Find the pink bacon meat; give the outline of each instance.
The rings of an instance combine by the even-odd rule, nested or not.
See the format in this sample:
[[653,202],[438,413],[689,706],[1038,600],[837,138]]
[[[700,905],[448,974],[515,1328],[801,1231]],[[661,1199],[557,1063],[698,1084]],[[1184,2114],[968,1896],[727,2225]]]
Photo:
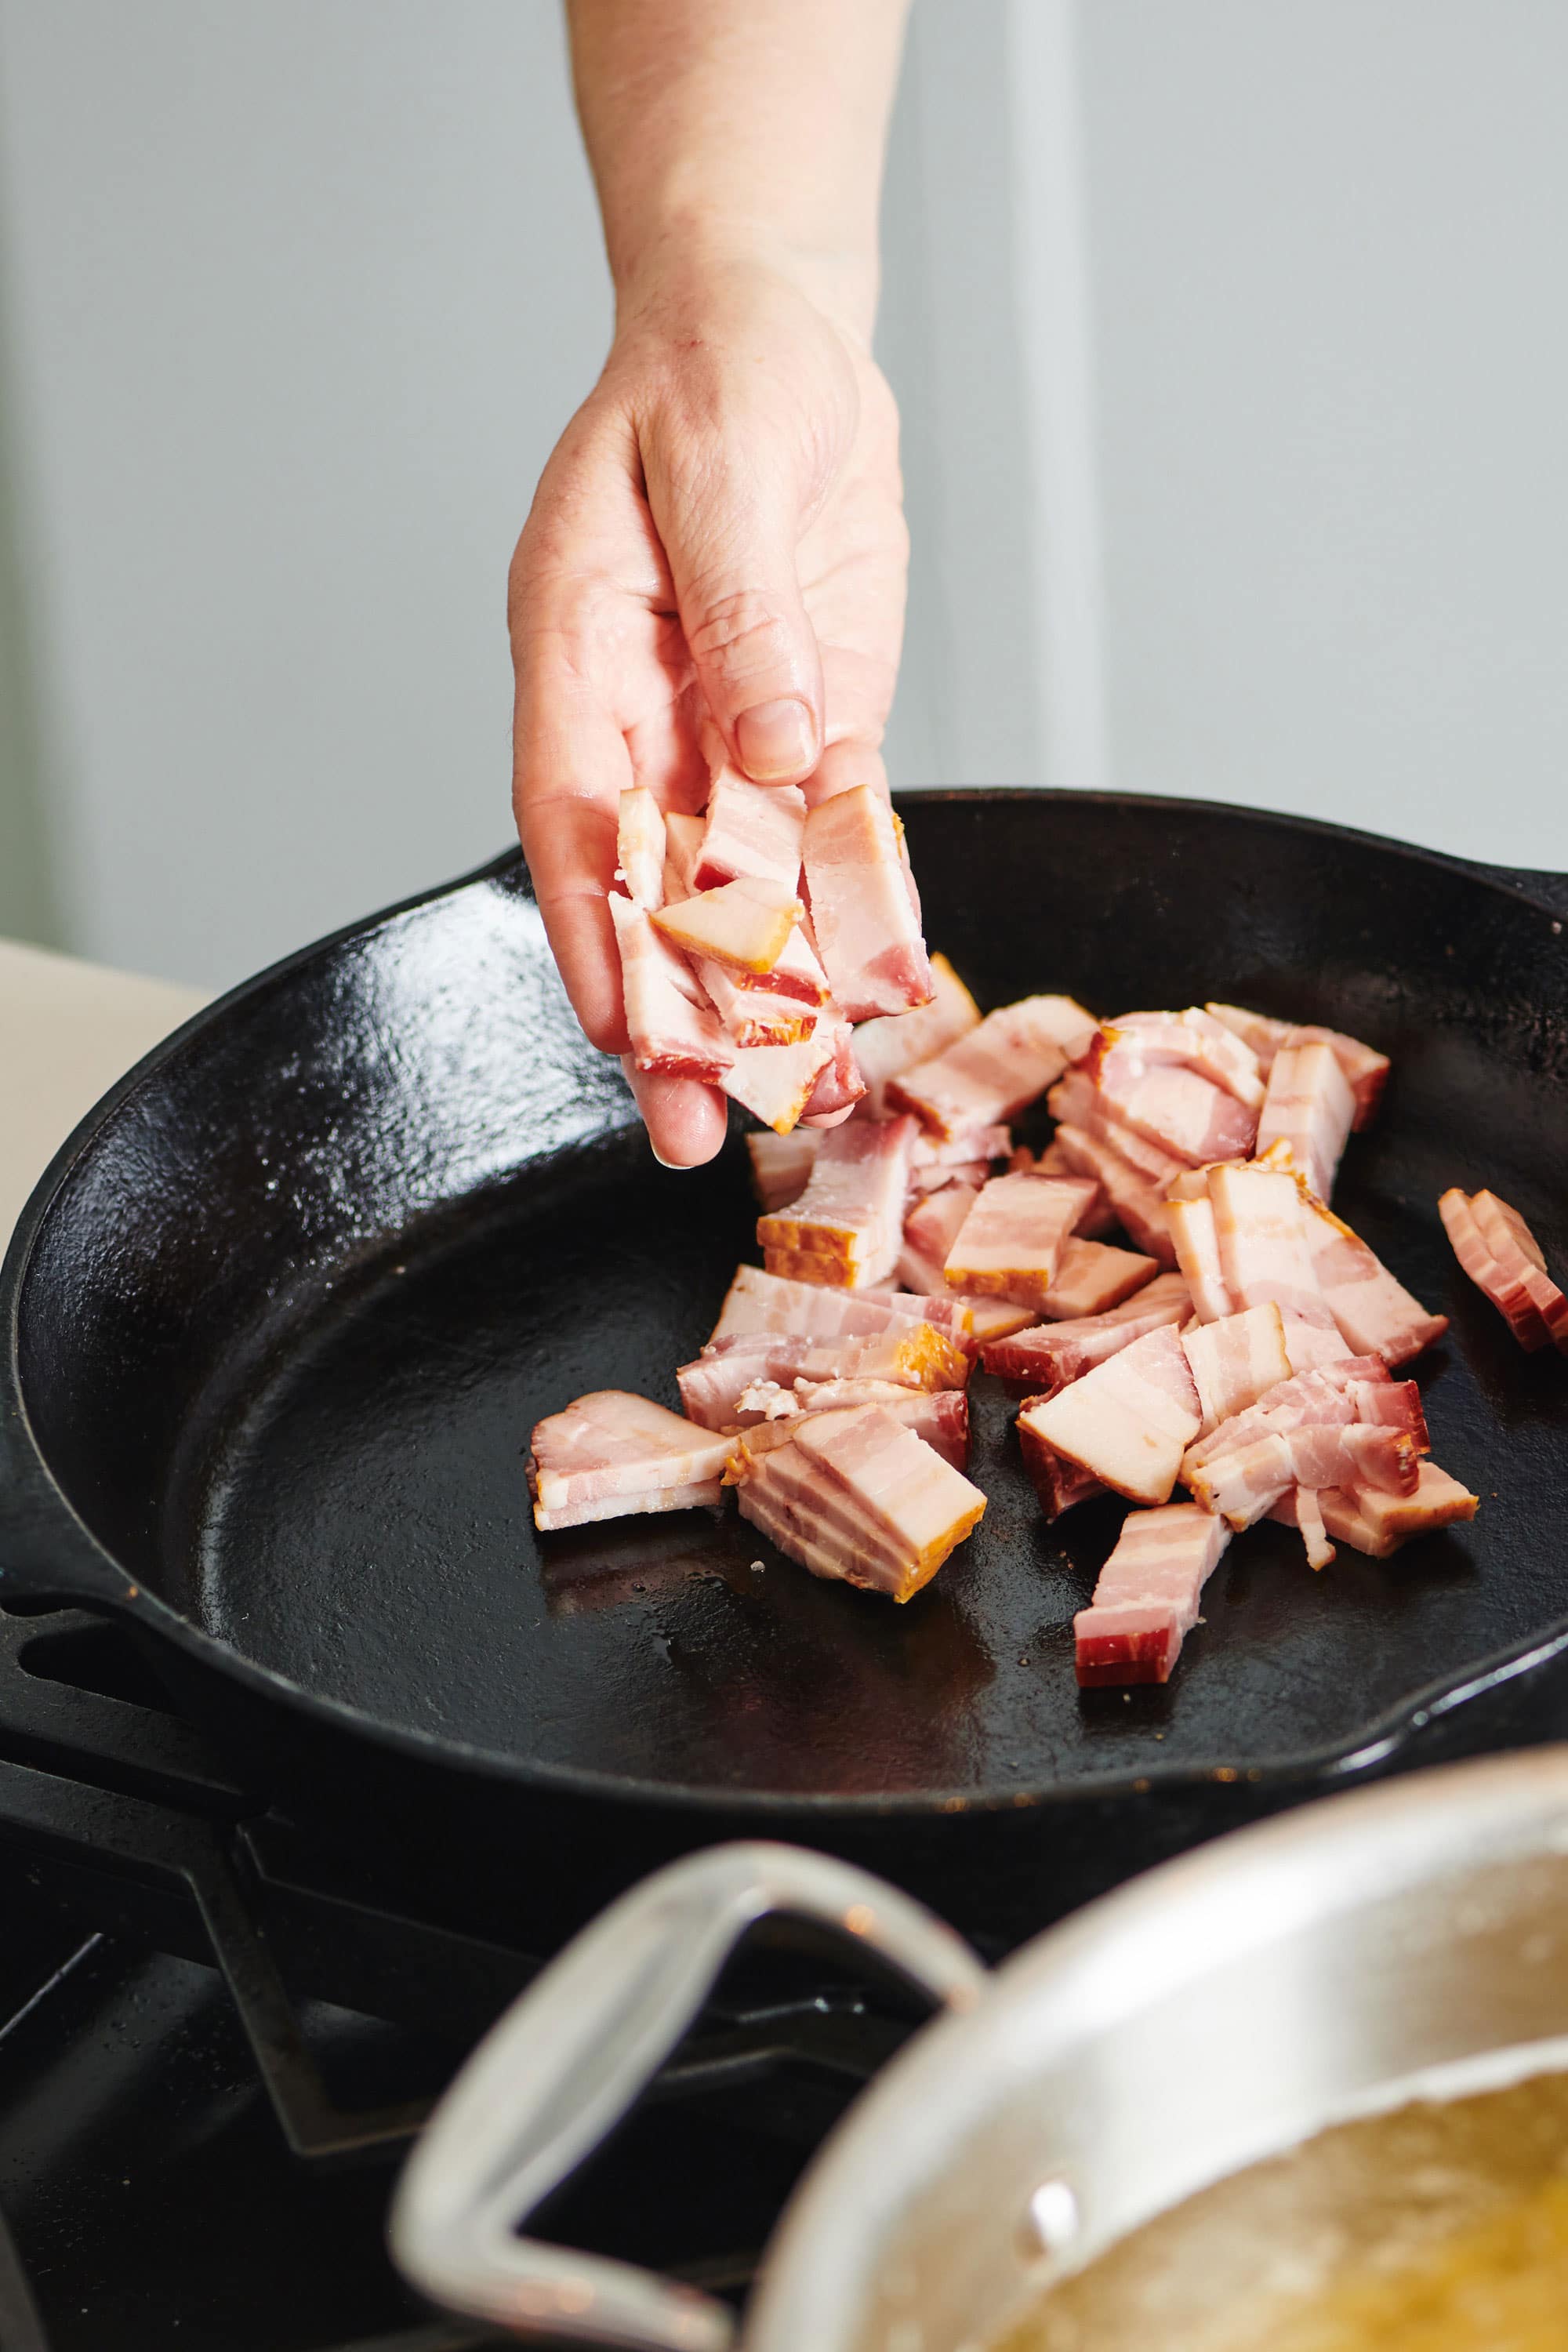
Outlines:
[[984,1370],[1008,1381],[1026,1382],[1039,1392],[1042,1401],[1153,1330],[1184,1322],[1191,1311],[1190,1295],[1179,1276],[1160,1275],[1122,1305],[1091,1317],[1037,1326],[1012,1336],[987,1341],[981,1351]]
[[832,1056],[820,1072],[802,1118],[818,1127],[842,1123],[868,1088],[858,1065],[852,1026],[832,1005],[826,1011],[822,1034],[832,1048]]
[[1177,1262],[1164,1202],[1158,1191],[1115,1148],[1069,1122],[1058,1125],[1051,1148],[1056,1159],[1099,1183],[1122,1227],[1140,1250],[1155,1257],[1162,1265],[1173,1269]]
[[1423,1462],[1414,1494],[1403,1496],[1370,1488],[1324,1490],[1318,1497],[1326,1530],[1337,1540],[1373,1558],[1386,1558],[1412,1537],[1474,1519],[1479,1498],[1430,1462]]
[[1278,1307],[1269,1304],[1202,1325],[1182,1336],[1182,1343],[1199,1398],[1205,1434],[1258,1402],[1260,1398],[1293,1375],[1287,1351],[1283,1321]]
[[667,846],[666,821],[656,797],[646,786],[625,790],[620,796],[617,827],[617,877],[635,903],[650,912],[663,904]]
[[1299,1181],[1301,1213],[1313,1270],[1321,1292],[1344,1340],[1353,1352],[1380,1355],[1393,1368],[1408,1361],[1447,1331],[1448,1318],[1430,1314],[1396,1279],[1360,1237]]
[[1163,1199],[1188,1171],[1187,1161],[1123,1122],[1106,1096],[1090,1079],[1084,1066],[1072,1068],[1048,1091],[1047,1107],[1058,1121],[1080,1129],[1113,1150]]
[[1145,1063],[1151,1066],[1164,1062],[1191,1070],[1222,1088],[1256,1115],[1264,1098],[1264,1084],[1253,1049],[1205,1008],[1194,1006],[1180,1012],[1146,1012],[1119,1015],[1106,1026],[1106,1033],[1133,1038]]
[[790,1134],[797,1125],[813,1093],[821,1070],[834,1058],[831,1036],[818,1036],[815,1031],[796,1044],[733,1047],[732,1056],[720,1081],[726,1094],[782,1137]]
[[1194,1308],[1201,1322],[1211,1325],[1226,1319],[1237,1311],[1226,1280],[1220,1253],[1214,1208],[1205,1192],[1200,1199],[1169,1199],[1165,1208],[1167,1226],[1178,1267],[1191,1292]]
[[760,787],[724,767],[712,779],[701,840],[696,856],[693,883],[699,892],[745,877],[775,882],[794,896],[799,882],[806,811],[804,793],[793,785]]
[[1329,1199],[1355,1114],[1355,1097],[1331,1046],[1324,1041],[1289,1041],[1282,1045],[1273,1059],[1258,1129],[1257,1147],[1259,1155],[1279,1141],[1289,1147],[1295,1164],[1321,1200]]
[[879,1407],[810,1415],[793,1426],[788,1442],[752,1455],[742,1444],[730,1465],[742,1512],[815,1574],[842,1577],[906,1602],[932,1577],[984,1516],[987,1498],[935,1450]]
[[1033,1407],[1044,1399],[1025,1398],[1016,1424],[1025,1468],[1033,1485],[1045,1519],[1052,1521],[1083,1502],[1104,1496],[1110,1491],[1089,1472],[1057,1451],[1034,1427]]
[[897,819],[886,799],[870,785],[862,785],[821,802],[807,814],[804,836],[804,866],[817,950],[836,999],[850,1021],[894,1013],[930,1003],[935,988],[921,929],[919,908]]
[[541,1530],[554,1530],[622,1516],[660,1512],[720,1503],[728,1444],[656,1403],[626,1391],[591,1392],[534,1426],[527,1468],[535,1523]]
[[766,1421],[786,1423],[805,1413],[876,1404],[893,1415],[961,1471],[966,1469],[971,1447],[968,1397],[960,1390],[926,1391],[907,1389],[876,1379],[846,1378],[812,1382],[798,1380],[789,1388],[772,1382],[756,1382],[741,1395],[738,1424],[742,1427]]
[[1038,1307],[1055,1279],[1064,1248],[1077,1219],[1093,1198],[1095,1185],[1083,1180],[1011,1174],[990,1180],[973,1202],[949,1250],[944,1268],[947,1286],[966,1294],[992,1296]]
[[1301,1536],[1310,1566],[1316,1571],[1330,1566],[1337,1556],[1334,1547],[1329,1542],[1317,1492],[1297,1486],[1279,1498],[1266,1515],[1270,1518],[1295,1528]]
[[1300,1486],[1314,1491],[1333,1487],[1371,1487],[1404,1496],[1415,1492],[1420,1465],[1415,1444],[1407,1433],[1389,1427],[1342,1423],[1280,1429],[1224,1451],[1190,1477],[1191,1491],[1201,1507],[1224,1517],[1238,1531],[1263,1517],[1290,1487]]
[[981,1021],[980,1009],[946,957],[938,951],[929,958],[934,992],[929,1003],[916,1010],[862,1022],[856,1033],[857,1054],[869,1090],[860,1108],[863,1115],[879,1118],[887,1113],[886,1092],[889,1083],[905,1071],[938,1056]]
[[1056,1276],[1039,1303],[1039,1314],[1050,1320],[1080,1320],[1105,1313],[1144,1289],[1159,1273],[1158,1263],[1153,1257],[1081,1238],[1076,1230],[1064,1244]]
[[879,1333],[821,1338],[783,1334],[752,1335],[709,1343],[699,1357],[678,1369],[677,1379],[687,1416],[697,1425],[711,1429],[734,1428],[742,1418],[741,1397],[757,1382],[783,1385],[845,1379],[875,1379],[899,1387],[931,1390],[962,1387],[967,1381],[970,1365],[962,1349],[931,1327],[900,1319]]
[[1532,1233],[1515,1211],[1489,1191],[1468,1197],[1458,1188],[1452,1188],[1440,1198],[1437,1208],[1462,1269],[1504,1317],[1520,1345],[1531,1352],[1552,1341],[1568,1351],[1568,1300],[1545,1270],[1545,1260]]
[[899,1255],[915,1122],[907,1116],[886,1122],[851,1122],[823,1134],[807,1189],[788,1210],[765,1213],[758,1222],[757,1237],[771,1272],[854,1288],[866,1287],[891,1275]]
[[694,958],[712,960],[752,977],[765,976],[776,966],[804,910],[792,885],[782,886],[747,877],[665,906],[651,917],[658,929],[677,948]]
[[887,1087],[887,1098],[899,1108],[914,1112],[930,1132],[951,1139],[986,1124],[1006,1123],[1044,1092],[1063,1071],[1070,1050],[1079,1050],[1092,1029],[1092,1018],[1070,998],[1037,995],[995,1011],[935,1058],[900,1072]]
[[1352,1036],[1313,1024],[1293,1024],[1237,1006],[1212,1002],[1205,1008],[1250,1046],[1267,1076],[1279,1048],[1288,1042],[1325,1043],[1332,1049],[1356,1099],[1355,1130],[1360,1131],[1370,1124],[1380,1100],[1391,1065],[1387,1056]]
[[1161,1505],[1169,1498],[1186,1449],[1197,1434],[1202,1419],[1195,1389],[1177,1334],[1167,1327],[1156,1329],[1108,1359],[1044,1402],[1026,1409],[1028,1424],[1050,1446],[1131,1501]]
[[1188,1503],[1129,1513],[1117,1544],[1101,1570],[1090,1606],[1074,1616],[1075,1671],[1079,1686],[1167,1681],[1186,1633],[1197,1622],[1200,1597],[1229,1539],[1229,1528]]
[[614,893],[608,899],[621,960],[626,1017],[637,1066],[645,1072],[722,1084],[733,1067],[738,1051],[711,1010],[697,1001],[697,982],[685,961],[654,929],[646,910]]
[[898,1270],[899,1279],[911,1290],[938,1292],[946,1288],[946,1263],[948,1255],[980,1193],[980,1184],[956,1179],[916,1200],[905,1217]]
[[1335,1320],[1321,1291],[1310,1253],[1297,1182],[1289,1174],[1255,1166],[1219,1166],[1209,1170],[1208,1189],[1222,1272],[1226,1291],[1236,1309],[1273,1303],[1286,1318],[1332,1329]]
[[741,974],[710,959],[701,959],[697,965],[697,974],[705,993],[734,1043],[741,1047],[789,1046],[811,1038],[817,1029],[818,1011],[795,998],[756,984],[752,975]]
[[733,1338],[768,1333],[822,1338],[864,1336],[886,1330],[896,1324],[927,1323],[971,1354],[979,1352],[970,1308],[955,1296],[922,1297],[900,1289],[852,1293],[772,1275],[760,1268],[743,1265],[738,1267],[707,1345]]
[[1083,1066],[1106,1104],[1122,1124],[1188,1165],[1247,1156],[1257,1132],[1257,1112],[1191,1067],[1151,1057],[1139,1034],[1102,1027],[1097,1035]]

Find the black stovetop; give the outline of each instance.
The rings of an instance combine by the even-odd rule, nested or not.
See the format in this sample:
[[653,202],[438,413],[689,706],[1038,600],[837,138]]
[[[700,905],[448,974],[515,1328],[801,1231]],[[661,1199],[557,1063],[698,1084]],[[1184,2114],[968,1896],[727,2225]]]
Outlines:
[[[399,2281],[384,2253],[384,2218],[397,2168],[424,2114],[476,2039],[537,1969],[542,1955],[493,1947],[344,1893],[335,1865],[315,1866],[308,1837],[247,1802],[114,1630],[78,1612],[0,1613],[0,2352],[448,2352],[501,2341],[489,2329],[430,2314]],[[822,2134],[909,2026],[812,1961],[743,1962],[627,2126],[539,2221],[546,2233],[739,2294],[790,2186]]]

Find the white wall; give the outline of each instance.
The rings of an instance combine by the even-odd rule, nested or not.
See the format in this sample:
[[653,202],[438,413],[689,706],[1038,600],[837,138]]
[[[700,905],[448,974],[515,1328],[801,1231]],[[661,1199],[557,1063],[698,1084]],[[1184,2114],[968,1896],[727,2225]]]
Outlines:
[[[889,744],[896,782],[1096,781],[1293,807],[1521,862],[1566,865],[1568,325],[1558,293],[1568,168],[1558,101],[1568,77],[1568,9],[1541,0],[917,0],[889,172],[882,353],[902,399],[914,564],[908,658]],[[25,575],[32,589],[56,848],[71,943],[94,955],[199,983],[221,984],[326,928],[488,856],[509,836],[504,568],[540,466],[604,354],[609,295],[550,0],[0,0],[0,266]],[[1105,707],[1104,748],[1075,719]]]

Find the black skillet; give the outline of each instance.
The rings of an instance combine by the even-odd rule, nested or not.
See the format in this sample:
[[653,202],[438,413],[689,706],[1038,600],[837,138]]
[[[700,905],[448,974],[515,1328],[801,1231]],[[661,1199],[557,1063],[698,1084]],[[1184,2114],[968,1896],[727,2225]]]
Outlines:
[[1005,1944],[1153,1858],[1330,1786],[1461,1750],[1510,1745],[1568,1729],[1568,1363],[1524,1355],[1451,1262],[1434,1206],[1444,1185],[1491,1183],[1528,1216],[1560,1270],[1568,1263],[1568,959],[1561,879],[1504,877],[1352,833],[1226,808],[1136,798],[993,792],[921,795],[904,808],[929,927],[985,1004],[1061,988],[1106,1011],[1219,995],[1357,1033],[1391,1052],[1395,1070],[1379,1124],[1350,1145],[1338,1205],[1422,1298],[1455,1321],[1420,1370],[1438,1460],[1483,1496],[1478,1522],[1375,1564],[1350,1553],[1315,1578],[1285,1529],[1261,1528],[1232,1549],[1168,1688],[1078,1694],[1068,1625],[1115,1534],[1110,1505],[1042,1525],[994,1382],[976,1381],[976,1473],[993,1498],[981,1531],[907,1609],[808,1579],[730,1510],[534,1537],[522,1472],[531,1423],[585,1389],[621,1384],[674,1402],[673,1368],[703,1340],[753,1222],[738,1133],[713,1168],[678,1175],[653,1163],[616,1069],[585,1047],[563,1003],[517,856],[299,955],[201,1014],[104,1100],[65,1147],[21,1219],[0,1283],[0,1598],[79,1602],[121,1621],[253,1786],[339,1853],[345,1883],[408,1889],[478,1931],[557,1934],[662,1856],[721,1835],[769,1833],[840,1851],[893,1876],[989,1943]]

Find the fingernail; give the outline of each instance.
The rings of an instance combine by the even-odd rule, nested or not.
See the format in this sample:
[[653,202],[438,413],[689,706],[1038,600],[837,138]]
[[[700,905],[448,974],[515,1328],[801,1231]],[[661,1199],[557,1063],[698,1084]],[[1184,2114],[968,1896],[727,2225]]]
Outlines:
[[741,714],[736,723],[736,737],[742,764],[748,775],[758,782],[783,781],[799,777],[816,763],[816,734],[813,714],[804,703],[791,698],[768,701]]
[[666,1159],[649,1135],[650,1149],[655,1159],[661,1167],[671,1170],[679,1170],[680,1163]]

